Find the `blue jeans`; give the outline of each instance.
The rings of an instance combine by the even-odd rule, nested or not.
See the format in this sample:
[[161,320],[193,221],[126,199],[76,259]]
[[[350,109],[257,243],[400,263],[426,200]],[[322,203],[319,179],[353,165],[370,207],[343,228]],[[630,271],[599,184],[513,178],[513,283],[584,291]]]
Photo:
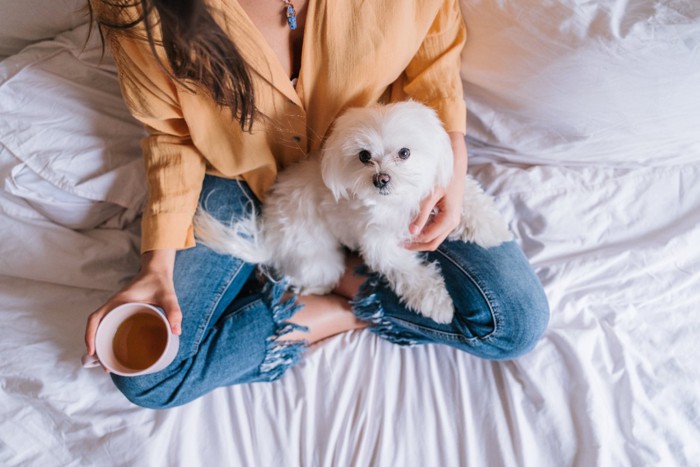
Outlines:
[[[134,403],[148,408],[168,408],[186,403],[218,387],[236,384],[276,380],[300,359],[305,349],[306,342],[285,341],[283,335],[298,327],[287,321],[298,308],[293,298],[281,302],[284,284],[269,282],[261,285],[255,273],[255,266],[199,245],[176,254],[174,282],[183,317],[179,352],[172,364],[162,371],[148,375],[133,377],[112,376],[117,387]],[[426,260],[439,263],[456,310],[454,320],[448,324],[439,324],[406,308],[378,274],[370,275],[352,304],[356,316],[372,324],[369,329],[391,342],[403,345],[434,343],[446,344],[482,358],[502,360],[515,358],[531,350],[544,331],[549,320],[549,308],[542,287],[521,250],[513,241],[488,250],[470,243],[446,242],[437,251],[426,254]],[[199,205],[223,222],[230,223],[259,207],[258,201],[244,182],[206,176]]]

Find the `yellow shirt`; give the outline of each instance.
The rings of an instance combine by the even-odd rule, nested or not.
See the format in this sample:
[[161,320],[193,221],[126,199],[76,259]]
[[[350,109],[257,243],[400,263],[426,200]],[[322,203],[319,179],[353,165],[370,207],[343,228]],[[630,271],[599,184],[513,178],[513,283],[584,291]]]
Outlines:
[[319,147],[335,117],[348,107],[412,98],[435,108],[449,131],[465,132],[466,113],[460,76],[460,53],[467,37],[457,0],[375,0],[368,2],[357,0],[309,0],[304,34],[300,73],[295,89],[275,54],[236,0],[210,0],[210,5],[222,14],[221,22],[249,65],[256,95],[256,106],[264,116],[256,120],[251,132],[243,131],[227,109],[221,109],[203,92],[175,82],[162,70],[145,41],[120,33],[111,34],[109,42],[118,67],[123,96],[133,115],[145,124],[149,134],[143,143],[149,197],[142,221],[142,251],[163,248],[186,248],[194,245],[192,222],[205,173],[230,178],[243,178],[260,199],[275,179],[277,171]]

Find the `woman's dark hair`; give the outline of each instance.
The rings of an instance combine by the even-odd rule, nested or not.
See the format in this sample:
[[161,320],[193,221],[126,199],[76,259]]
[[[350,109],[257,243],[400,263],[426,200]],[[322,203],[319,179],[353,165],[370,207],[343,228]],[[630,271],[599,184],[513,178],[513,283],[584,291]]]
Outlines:
[[[210,94],[218,105],[229,108],[243,130],[251,130],[256,113],[254,89],[247,65],[236,46],[213,17],[212,13],[202,0],[93,0],[87,3],[91,19],[96,18],[104,45],[104,30],[124,31],[143,23],[149,45],[157,58],[154,30],[159,27],[163,47],[168,61],[168,68],[161,64],[169,75],[180,82],[194,83]],[[137,17],[119,14],[127,9],[140,12]],[[100,9],[109,13],[95,15],[94,2]],[[129,18],[121,23],[117,18]]]

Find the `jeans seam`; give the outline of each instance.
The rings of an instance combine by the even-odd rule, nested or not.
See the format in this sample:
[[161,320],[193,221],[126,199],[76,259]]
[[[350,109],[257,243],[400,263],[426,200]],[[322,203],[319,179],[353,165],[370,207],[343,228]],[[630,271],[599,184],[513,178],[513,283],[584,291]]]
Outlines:
[[215,295],[216,299],[212,301],[212,304],[209,308],[206,320],[203,320],[197,330],[197,335],[193,342],[193,344],[189,354],[184,358],[189,358],[196,354],[206,329],[209,325],[212,316],[217,307],[218,307],[225,292],[231,285],[240,272],[245,262],[240,261],[235,269],[230,272],[228,281],[219,289]]
[[464,343],[487,342],[492,339],[499,329],[500,315],[491,300],[491,294],[480,285],[476,279],[476,276],[468,271],[443,251],[439,249],[435,252],[439,253],[457,267],[476,287],[486,302],[493,322],[493,330],[484,336],[466,337],[465,335],[455,332],[450,332],[426,326],[408,321],[396,316],[391,316],[391,322],[399,323],[415,332],[429,334],[438,339]]
[[[232,269],[229,275],[228,281],[216,292],[207,313],[206,320],[202,321],[196,331],[197,335],[193,341],[189,354],[184,357],[190,358],[198,351],[201,341],[210,322],[214,312],[219,305],[226,291],[231,285],[242,269],[245,263],[243,261],[239,261],[236,268]],[[246,183],[238,179],[234,179],[241,192],[254,208],[256,202],[251,196],[252,193]],[[214,190],[210,190],[201,202],[202,209],[206,209],[206,203],[210,196],[213,194]]]
[[489,308],[489,312],[493,321],[493,330],[489,333],[483,336],[465,337],[459,333],[455,335],[459,338],[456,340],[464,340],[468,342],[489,340],[492,336],[498,332],[501,315],[497,309],[498,307],[493,304],[490,291],[481,286],[477,280],[477,276],[470,272],[450,256],[442,249],[440,247],[435,251],[458,268],[463,274],[469,278],[479,291],[486,302],[486,304]]
[[405,327],[418,331],[432,334],[434,336],[439,336],[442,340],[447,340],[463,342],[470,342],[486,340],[494,333],[492,332],[485,336],[481,337],[478,336],[470,338],[458,333],[449,332],[425,326],[401,319],[401,318],[392,317],[393,321],[401,323]]
[[399,318],[393,318],[409,327],[424,331],[428,331],[435,334],[454,341],[468,342],[483,341],[489,340],[499,329],[500,314],[494,309],[496,308],[492,303],[490,294],[479,284],[474,275],[465,269],[462,265],[458,263],[439,247],[436,252],[457,267],[476,287],[486,302],[493,322],[493,330],[484,336],[467,337],[462,334],[440,330],[405,321]]
[[256,298],[244,304],[241,307],[233,309],[230,313],[228,311],[221,321],[222,323],[234,317],[235,317],[249,309],[259,306],[261,303],[264,304],[263,300],[260,298]]

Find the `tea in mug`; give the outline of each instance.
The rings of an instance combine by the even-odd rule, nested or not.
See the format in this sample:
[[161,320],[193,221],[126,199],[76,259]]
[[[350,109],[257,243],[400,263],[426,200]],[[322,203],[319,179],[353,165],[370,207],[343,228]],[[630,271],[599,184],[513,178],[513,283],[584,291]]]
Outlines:
[[127,368],[137,371],[143,370],[154,364],[162,354],[167,344],[168,331],[162,320],[150,313],[136,313],[125,320],[119,325],[113,339],[113,353],[118,362]]

